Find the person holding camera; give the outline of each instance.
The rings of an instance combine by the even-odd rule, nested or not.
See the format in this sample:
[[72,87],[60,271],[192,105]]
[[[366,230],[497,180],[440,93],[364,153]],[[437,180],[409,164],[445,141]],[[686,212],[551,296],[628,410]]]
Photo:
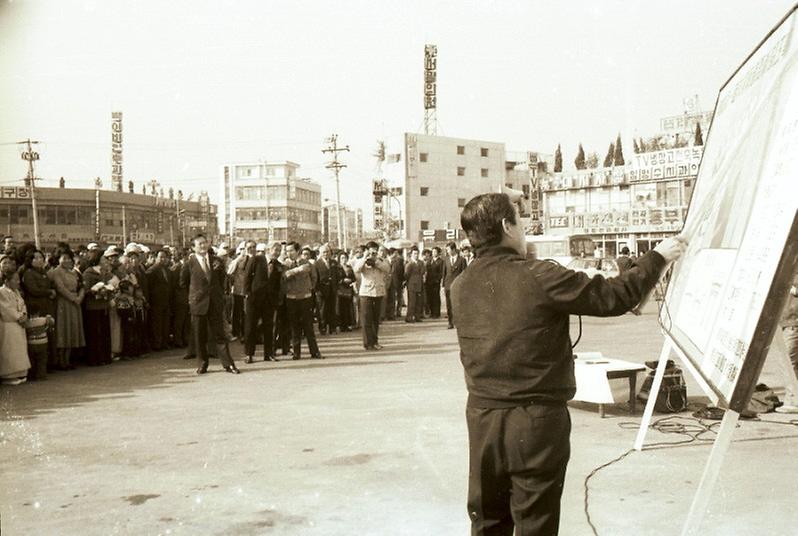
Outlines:
[[363,342],[365,350],[379,350],[383,348],[378,342],[379,321],[381,302],[384,298],[386,291],[385,279],[390,272],[390,264],[378,256],[379,245],[375,242],[371,241],[366,244],[366,254],[353,262],[353,272],[361,276],[359,291],[361,322],[363,329]]

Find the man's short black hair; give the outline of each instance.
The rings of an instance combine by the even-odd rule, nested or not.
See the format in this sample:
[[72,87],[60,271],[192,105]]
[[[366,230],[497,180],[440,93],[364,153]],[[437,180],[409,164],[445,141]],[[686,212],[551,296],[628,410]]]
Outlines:
[[195,245],[196,245],[197,240],[202,239],[206,239],[205,235],[201,234],[196,234],[192,239],[192,244]]
[[379,248],[379,244],[377,242],[373,241],[370,241],[366,243],[365,248],[368,249],[376,248],[377,249]]
[[441,252],[441,248],[437,246],[434,246],[432,249],[433,252],[437,252],[439,255]]
[[625,255],[629,255],[630,253],[630,251],[628,247],[624,246],[621,250],[621,254]]
[[414,245],[414,246],[411,247],[410,250],[412,253],[413,251],[417,252],[419,251],[418,247]]
[[507,195],[502,193],[487,193],[472,198],[466,205],[461,214],[461,226],[466,233],[469,241],[474,249],[479,249],[483,247],[497,245],[501,242],[503,233],[502,220],[505,219],[512,224],[516,224],[516,212],[515,208]]
[[457,250],[458,249],[456,243],[452,241],[451,241],[446,244],[446,248],[449,249],[453,249]]
[[392,255],[397,251],[396,248],[395,248],[392,247],[388,249],[388,254],[391,255]]

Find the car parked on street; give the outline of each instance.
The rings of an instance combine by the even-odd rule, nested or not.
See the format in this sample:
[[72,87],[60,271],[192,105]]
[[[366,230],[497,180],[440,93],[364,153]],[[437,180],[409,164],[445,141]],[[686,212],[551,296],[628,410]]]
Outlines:
[[575,259],[567,265],[567,268],[585,273],[592,277],[600,273],[604,278],[616,277],[621,273],[615,259],[607,257],[603,258],[591,257],[584,257]]

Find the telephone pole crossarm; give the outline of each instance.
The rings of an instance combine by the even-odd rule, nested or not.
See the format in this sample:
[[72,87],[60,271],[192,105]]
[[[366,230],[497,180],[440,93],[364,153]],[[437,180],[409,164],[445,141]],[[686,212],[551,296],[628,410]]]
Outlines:
[[342,218],[341,208],[340,187],[340,181],[339,177],[340,169],[347,167],[347,165],[343,164],[338,161],[338,153],[344,151],[349,152],[349,146],[342,147],[338,147],[337,142],[337,134],[333,134],[327,141],[331,144],[327,148],[322,150],[322,153],[332,153],[332,161],[325,166],[328,169],[333,169],[335,174],[336,192],[336,216],[338,231],[338,244],[343,250],[347,247]]

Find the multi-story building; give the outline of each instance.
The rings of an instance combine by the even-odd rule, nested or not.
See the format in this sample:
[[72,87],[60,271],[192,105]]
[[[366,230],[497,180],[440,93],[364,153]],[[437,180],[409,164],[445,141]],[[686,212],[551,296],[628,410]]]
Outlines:
[[[97,189],[63,188],[36,188],[40,241],[42,247],[50,247],[62,241],[75,245],[97,242],[103,244],[122,244],[132,241],[150,246],[175,245],[188,245],[192,236],[201,233],[215,241],[218,235],[216,205],[210,204],[207,193],[201,193],[198,202],[157,196]],[[33,213],[29,187],[1,187],[0,192],[0,228],[19,242],[34,241]]]
[[628,246],[632,252],[645,253],[663,239],[681,231],[704,146],[694,146],[645,153],[635,154],[627,165],[554,174],[542,180],[545,234],[582,234],[591,236],[604,255],[615,256],[623,246]]
[[221,172],[221,203],[219,209],[219,226],[223,234],[233,243],[247,239],[260,241],[287,240],[296,241],[302,244],[318,244],[322,241],[321,224],[321,186],[310,179],[297,177],[298,164],[288,161],[272,163],[263,162],[249,163],[232,163],[223,165]]
[[645,142],[657,150],[643,150],[626,159],[625,165],[547,174],[541,180],[545,234],[572,234],[589,235],[605,256],[615,256],[625,245],[633,252],[641,254],[651,249],[664,238],[675,235],[682,229],[703,152],[703,145],[695,143],[694,135],[697,123],[706,137],[712,114],[704,111],[661,119],[662,132]]
[[502,143],[410,133],[405,133],[403,152],[397,155],[388,155],[388,163],[385,169],[386,186],[397,194],[388,196],[388,203],[375,203],[375,221],[379,216],[388,217],[399,222],[397,234],[412,241],[421,240],[443,233],[447,237],[453,239],[458,237],[457,231],[460,227],[460,213],[466,202],[474,196],[491,191],[499,191],[505,182],[505,149]]
[[[351,209],[341,205],[341,217],[343,224],[347,247],[353,247],[363,236],[363,214],[362,209]],[[337,209],[337,205],[333,203],[325,205],[322,209],[322,242],[327,243],[336,247],[341,247],[343,243],[340,239],[338,230]]]

